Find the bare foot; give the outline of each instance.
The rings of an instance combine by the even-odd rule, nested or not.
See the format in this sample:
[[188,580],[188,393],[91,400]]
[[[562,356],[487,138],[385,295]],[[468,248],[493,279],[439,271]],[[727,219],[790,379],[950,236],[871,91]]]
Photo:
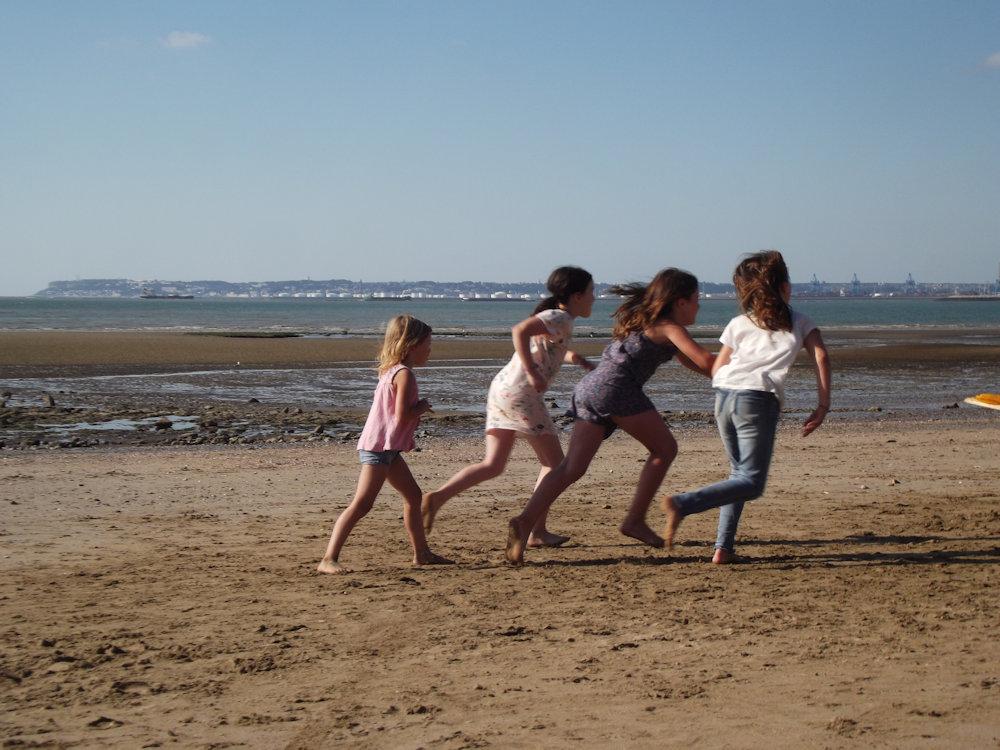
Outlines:
[[716,548],[712,561],[713,564],[722,565],[730,564],[735,561],[736,557],[735,553],[726,550],[722,548]]
[[555,547],[559,547],[569,541],[570,537],[549,532],[546,530],[539,533],[532,531],[528,538],[527,547],[530,548]]
[[440,507],[434,501],[434,493],[427,493],[422,495],[421,509],[422,517],[425,533],[430,533],[432,529],[436,514]]
[[523,562],[523,557],[525,545],[522,533],[521,522],[518,518],[512,518],[508,523],[508,532],[505,553],[505,558],[507,562],[513,565],[521,565]]
[[624,535],[642,542],[647,545],[656,548],[663,548],[664,544],[664,540],[651,529],[644,521],[640,523],[623,523],[619,528],[620,532]]
[[682,522],[683,518],[672,496],[665,496],[662,500],[663,508],[667,518],[664,536],[667,550],[672,552],[676,532]]
[[319,573],[339,575],[348,573],[349,571],[338,563],[339,562],[323,559],[318,565],[316,569]]
[[426,565],[449,565],[454,564],[454,561],[429,551],[414,559],[413,563],[415,566]]

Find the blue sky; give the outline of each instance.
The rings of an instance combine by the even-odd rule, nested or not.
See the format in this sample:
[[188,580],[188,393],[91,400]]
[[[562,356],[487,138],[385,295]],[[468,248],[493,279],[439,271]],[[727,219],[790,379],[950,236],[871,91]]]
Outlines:
[[683,266],[705,280],[726,281],[739,254],[770,246],[784,251],[795,279],[904,280],[991,281],[1000,261],[1000,2],[984,2],[453,2],[6,2],[0,8],[0,294],[31,294],[53,279],[104,277],[249,280],[306,278],[535,281],[565,262],[585,266],[601,281],[642,280],[666,265]]

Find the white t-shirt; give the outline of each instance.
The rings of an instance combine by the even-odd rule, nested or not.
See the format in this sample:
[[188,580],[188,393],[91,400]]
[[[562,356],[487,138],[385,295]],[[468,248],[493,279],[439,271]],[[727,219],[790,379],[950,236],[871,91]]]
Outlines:
[[746,314],[733,318],[725,328],[720,338],[721,343],[732,349],[731,360],[714,374],[712,383],[713,387],[731,390],[755,390],[775,393],[783,405],[784,399],[784,381],[807,335],[816,327],[810,318],[792,310],[792,331],[771,331],[760,327]]

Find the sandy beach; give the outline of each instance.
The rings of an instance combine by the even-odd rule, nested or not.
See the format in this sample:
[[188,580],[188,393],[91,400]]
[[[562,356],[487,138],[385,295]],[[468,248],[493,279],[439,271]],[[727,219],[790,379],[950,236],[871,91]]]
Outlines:
[[[295,337],[279,338],[174,332],[22,331],[0,331],[0,378],[58,375],[87,375],[230,367],[238,363],[244,367],[323,367],[333,363],[374,361],[380,342],[378,337]],[[872,347],[869,341],[873,334],[865,330],[825,331],[826,340],[836,348],[837,363],[843,366],[888,366],[904,363],[937,364],[958,361],[1000,363],[1000,344],[978,342],[976,338],[997,339],[996,329],[939,329],[932,330],[910,329],[878,332],[887,345]],[[509,337],[439,335],[434,338],[433,360],[509,357],[513,350]],[[573,345],[587,357],[599,356],[608,340],[576,338]],[[708,331],[698,334],[707,346],[713,346],[719,331]]]
[[[685,520],[673,555],[641,546],[616,532],[644,453],[623,435],[608,440],[587,476],[554,506],[550,527],[573,538],[560,550],[529,551],[526,566],[513,570],[501,562],[505,523],[525,499],[538,467],[528,448],[519,446],[504,477],[471,490],[444,508],[431,538],[433,548],[459,563],[448,568],[411,568],[398,498],[387,490],[350,540],[341,561],[353,570],[342,579],[314,573],[334,519],[353,493],[358,468],[351,435],[249,445],[215,434],[202,445],[106,445],[68,450],[15,446],[0,450],[0,670],[3,736],[10,747],[525,747],[801,746],[1000,747],[1000,649],[995,638],[1000,528],[998,412],[966,407],[909,414],[875,414],[863,422],[835,411],[821,430],[804,441],[797,434],[798,413],[785,416],[768,491],[744,513],[739,550],[748,562],[723,568],[710,565],[715,514]],[[45,372],[49,368],[129,368],[222,365],[225,357],[304,366],[366,356],[374,340],[238,339],[170,334],[21,334],[0,333],[3,374]],[[724,475],[724,456],[706,412],[669,416],[682,450],[664,489],[684,490]],[[481,452],[478,423],[472,418],[456,438],[431,426],[408,461],[421,485],[430,489]],[[434,356],[472,356],[510,342],[453,340],[437,343]],[[834,356],[863,358],[868,367],[895,354],[843,343]],[[272,418],[310,425],[331,415],[270,407]],[[234,419],[262,405],[201,406]],[[1,410],[8,423],[34,418],[21,407]],[[930,345],[930,361],[949,361],[948,345]]]

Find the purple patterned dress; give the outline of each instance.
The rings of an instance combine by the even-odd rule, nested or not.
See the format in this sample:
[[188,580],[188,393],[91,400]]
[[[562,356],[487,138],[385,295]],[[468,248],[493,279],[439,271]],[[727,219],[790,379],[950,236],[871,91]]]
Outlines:
[[599,365],[581,379],[575,388],[569,415],[576,419],[604,426],[606,438],[613,433],[616,427],[612,417],[632,416],[656,408],[643,391],[643,387],[659,366],[673,358],[678,349],[672,344],[657,345],[641,332],[633,332],[624,339],[613,341],[604,351]]

